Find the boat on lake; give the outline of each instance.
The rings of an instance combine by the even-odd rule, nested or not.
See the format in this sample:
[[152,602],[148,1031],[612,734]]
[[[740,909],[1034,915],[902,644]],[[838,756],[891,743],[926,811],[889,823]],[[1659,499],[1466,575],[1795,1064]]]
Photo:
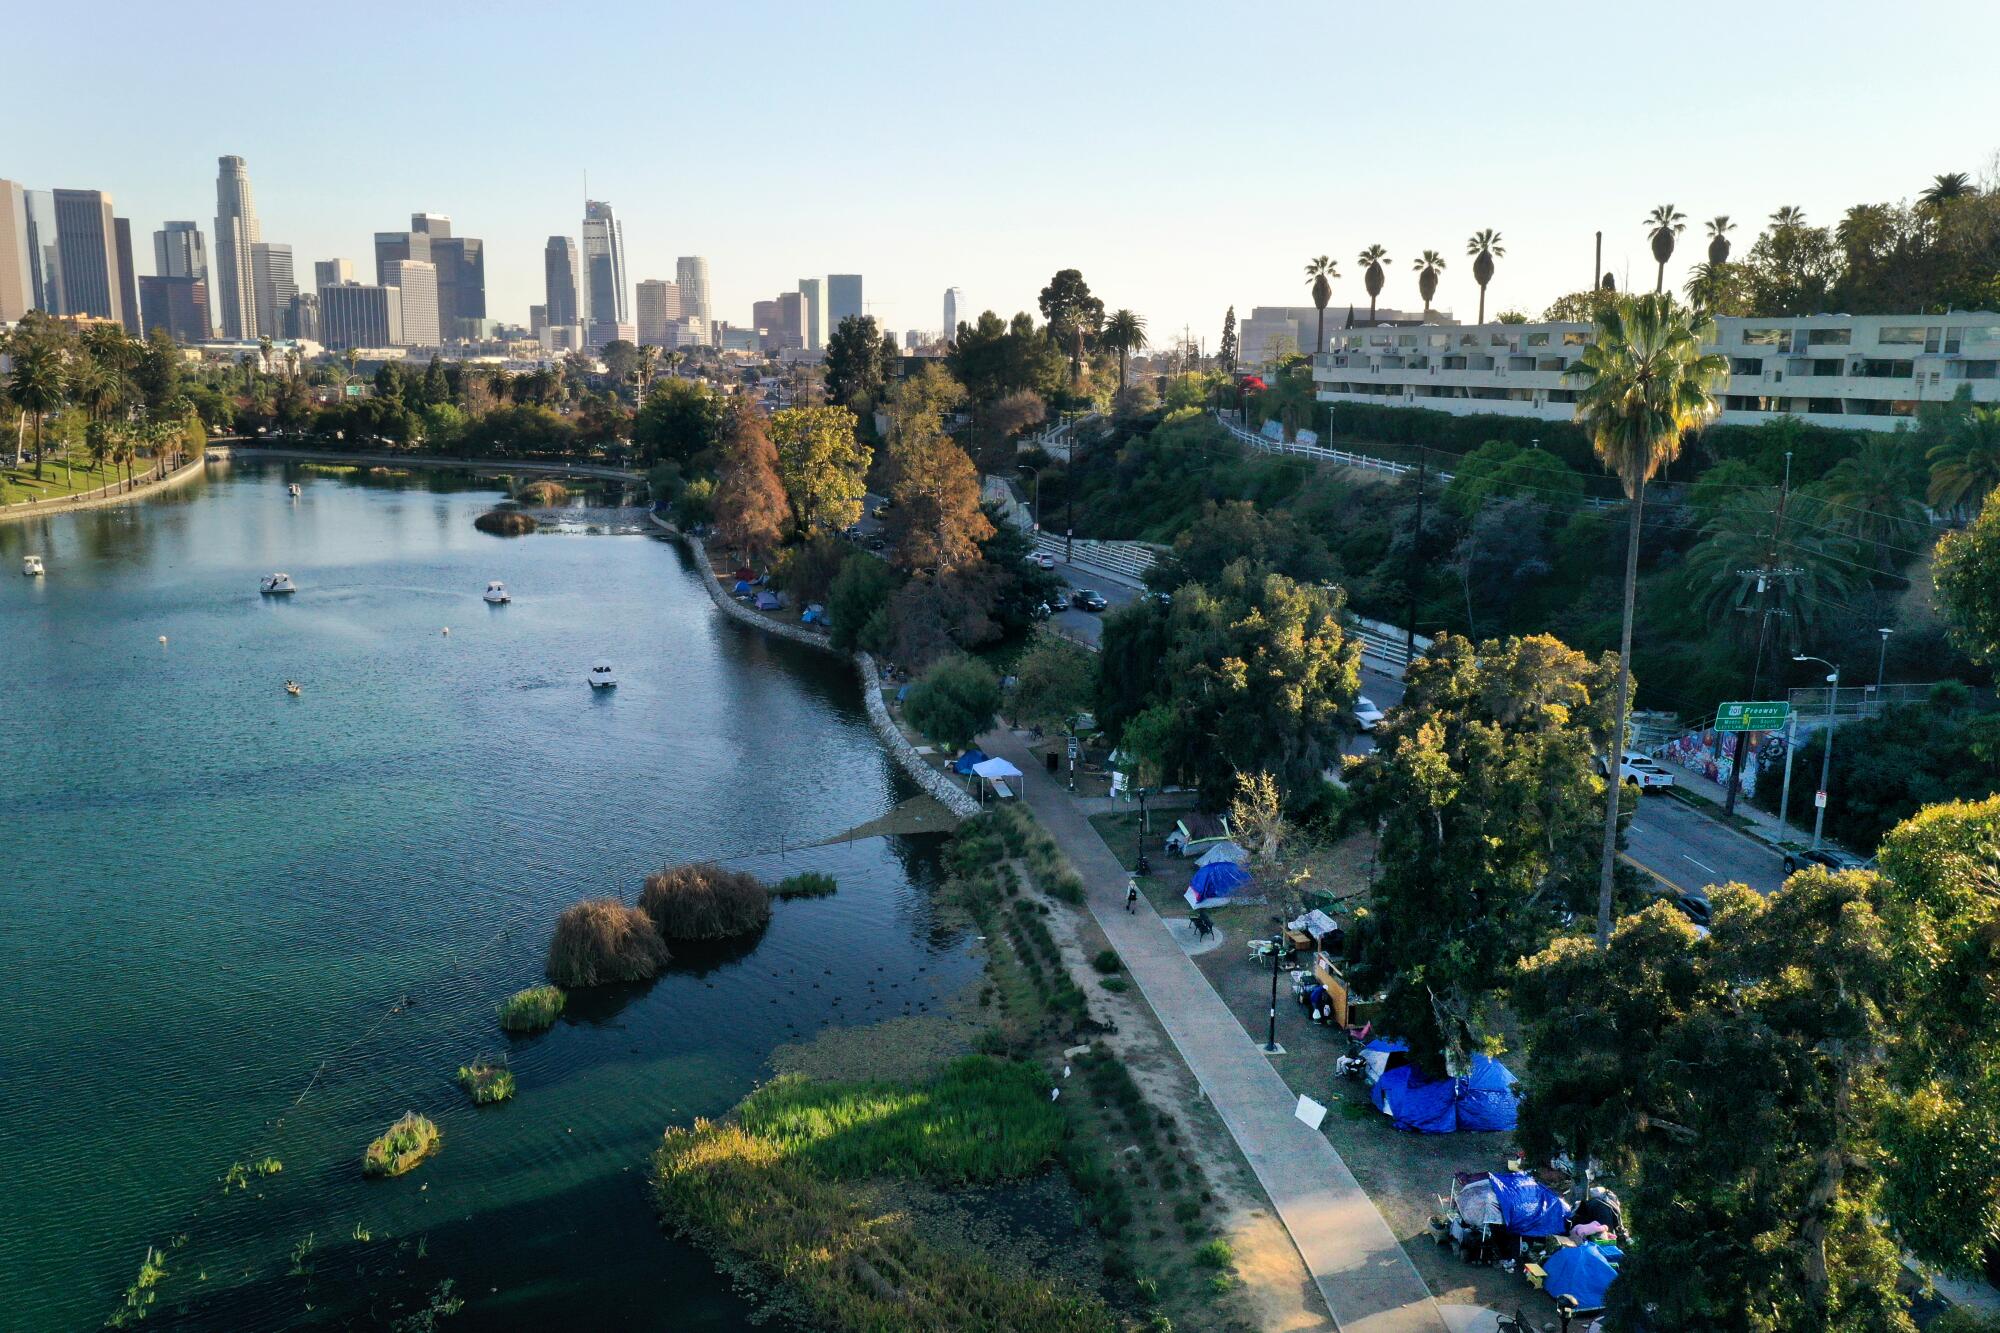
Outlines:
[[263,579],[260,585],[260,591],[265,595],[291,594],[298,591],[289,573],[275,572]]
[[293,498],[301,497],[302,489],[299,483],[294,482],[288,485],[288,494]]
[[486,602],[493,604],[508,604],[511,600],[511,596],[507,591],[503,582],[494,579],[487,584],[483,597]]
[[42,559],[36,555],[26,555],[23,559],[23,575],[32,577],[44,575],[45,571]]
[[616,687],[618,681],[611,663],[604,659],[598,659],[590,668],[587,678],[591,687],[595,689]]

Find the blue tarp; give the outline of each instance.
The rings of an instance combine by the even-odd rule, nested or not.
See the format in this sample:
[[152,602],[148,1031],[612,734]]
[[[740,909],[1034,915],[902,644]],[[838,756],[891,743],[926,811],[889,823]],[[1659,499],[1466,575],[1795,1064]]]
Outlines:
[[1382,1082],[1386,1083],[1397,1074],[1406,1074],[1401,1090],[1391,1095],[1390,1108],[1395,1128],[1424,1133],[1453,1133],[1459,1128],[1456,1107],[1456,1081],[1450,1078],[1428,1080],[1413,1066],[1405,1066],[1385,1074]]
[[1411,1074],[1411,1066],[1403,1065],[1387,1071],[1377,1079],[1370,1092],[1371,1100],[1377,1109],[1387,1114],[1392,1113],[1392,1098],[1399,1097],[1407,1085]]
[[1516,1079],[1503,1064],[1482,1054],[1475,1054],[1470,1074],[1459,1082],[1457,1103],[1458,1129],[1475,1132],[1512,1130],[1516,1127],[1518,1096],[1512,1089]]
[[1589,1310],[1604,1307],[1608,1289],[1617,1276],[1616,1260],[1621,1254],[1615,1247],[1601,1247],[1593,1243],[1559,1248],[1542,1262],[1546,1273],[1545,1290],[1552,1299],[1573,1298],[1578,1309]]
[[739,579],[734,584],[732,592],[738,594],[748,593],[752,591],[752,584],[748,581]]
[[1227,898],[1238,888],[1250,882],[1250,875],[1243,867],[1227,861],[1220,861],[1198,868],[1190,881],[1190,890],[1198,902]]
[[985,761],[988,757],[981,751],[975,748],[967,751],[956,760],[953,766],[955,771],[962,775],[970,775],[977,764]]
[[778,595],[767,590],[759,593],[756,598],[756,607],[761,610],[770,610],[781,609],[781,600]]
[[1509,1231],[1521,1236],[1550,1236],[1565,1233],[1570,1209],[1561,1198],[1526,1172],[1513,1173],[1488,1173],[1501,1211],[1503,1223]]

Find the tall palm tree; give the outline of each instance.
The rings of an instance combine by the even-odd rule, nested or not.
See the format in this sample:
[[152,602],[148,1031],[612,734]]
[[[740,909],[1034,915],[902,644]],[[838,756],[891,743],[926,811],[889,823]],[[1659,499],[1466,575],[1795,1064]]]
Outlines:
[[[1690,598],[1717,624],[1757,607],[1757,580],[1744,574],[1762,566],[1772,553],[1774,524],[1780,495],[1777,487],[1765,487],[1737,493],[1704,525],[1681,570]],[[1817,621],[1822,608],[1839,605],[1865,581],[1854,561],[1859,552],[1849,536],[1831,531],[1833,511],[1810,493],[1795,493],[1788,499],[1778,555],[1788,572],[1773,588],[1794,642]],[[1748,615],[1736,627],[1755,636],[1762,628]]]
[[[9,395],[24,418],[32,416],[34,424],[35,476],[38,481],[43,477],[43,440],[46,417],[65,402],[68,383],[67,350],[59,333],[38,323],[18,328],[5,347],[13,365],[8,380]],[[15,467],[21,466],[18,429]]]
[[1574,416],[1590,436],[1599,460],[1619,477],[1630,502],[1618,682],[1606,767],[1607,807],[1600,872],[1597,936],[1599,947],[1608,949],[1621,784],[1617,779],[1629,705],[1631,644],[1645,487],[1652,477],[1678,454],[1684,434],[1710,420],[1717,408],[1716,394],[1727,376],[1727,358],[1700,350],[1716,337],[1714,322],[1679,305],[1670,295],[1619,297],[1598,315],[1594,337],[1566,374],[1580,382]]
[[1920,193],[1919,200],[1923,204],[1935,207],[1977,194],[1977,190],[1966,173],[1954,172],[1935,175],[1932,184]]
[[1780,231],[1796,227],[1806,226],[1806,214],[1800,206],[1788,205],[1779,208],[1770,215],[1769,224],[1772,229]]
[[1655,208],[1646,218],[1652,252],[1658,264],[1655,293],[1663,293],[1665,264],[1673,255],[1677,236],[1685,230],[1685,216],[1671,204],[1664,204]]
[[1692,269],[1683,290],[1690,304],[1698,310],[1714,313],[1725,287],[1727,265],[1719,265],[1712,262],[1703,262]]
[[1974,406],[1951,422],[1946,439],[1926,453],[1931,469],[1927,498],[1931,506],[1943,512],[1978,507],[2000,483],[2000,406]]
[[1709,264],[1717,266],[1727,263],[1731,252],[1731,246],[1727,234],[1736,227],[1728,215],[1719,215],[1705,223],[1709,239],[1707,251]]
[[643,409],[646,392],[653,380],[662,349],[653,344],[641,344],[637,350],[637,406]]
[[1119,359],[1119,388],[1125,387],[1129,352],[1147,347],[1144,320],[1133,311],[1121,308],[1108,316],[1098,338],[1100,345],[1116,348]]
[[1389,261],[1388,252],[1381,244],[1371,244],[1359,254],[1358,261],[1364,268],[1364,285],[1370,297],[1370,326],[1376,322],[1377,301],[1385,283],[1384,265]]
[[1306,265],[1305,272],[1309,280],[1312,298],[1318,312],[1318,332],[1314,355],[1327,351],[1324,333],[1325,310],[1331,298],[1331,281],[1339,276],[1336,264],[1329,256],[1323,255],[1312,260]]
[[1868,439],[1856,454],[1840,461],[1828,472],[1818,489],[1828,508],[1826,526],[1875,547],[1878,566],[1886,572],[1896,568],[1891,553],[1900,537],[1905,550],[1916,544],[1906,539],[1923,532],[1923,509],[1917,497],[1925,482],[1924,469],[1903,440],[1879,436]]
[[1495,258],[1505,256],[1501,235],[1495,229],[1487,228],[1475,232],[1468,240],[1466,253],[1473,257],[1472,272],[1480,291],[1477,324],[1484,324],[1484,309],[1488,286],[1495,270]]
[[273,339],[269,334],[260,335],[258,342],[258,353],[264,374],[269,375],[274,349]]
[[1413,262],[1413,269],[1417,272],[1420,294],[1423,300],[1423,315],[1427,320],[1442,271],[1446,268],[1446,262],[1436,251],[1427,249]]

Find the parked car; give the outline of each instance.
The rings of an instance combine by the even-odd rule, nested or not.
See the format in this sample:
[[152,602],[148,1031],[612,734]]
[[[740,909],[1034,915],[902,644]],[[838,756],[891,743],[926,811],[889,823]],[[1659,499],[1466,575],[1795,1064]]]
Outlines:
[[1095,589],[1077,589],[1072,594],[1070,600],[1072,606],[1078,609],[1094,612],[1103,612],[1108,606],[1107,599]]
[[1706,927],[1710,924],[1711,904],[1704,892],[1691,891],[1674,894],[1674,904],[1692,924],[1698,927]]
[[881,551],[887,548],[887,541],[883,538],[878,536],[869,538],[867,545],[868,549],[872,551]]
[[1361,730],[1371,732],[1383,721],[1384,714],[1371,700],[1364,696],[1357,696],[1353,712],[1355,719]]
[[1784,854],[1784,868],[1787,875],[1811,866],[1822,866],[1832,871],[1839,871],[1874,868],[1874,858],[1864,859],[1843,850],[1830,847],[1789,852]]
[[[1638,787],[1642,790],[1674,786],[1675,779],[1669,771],[1647,756],[1638,752],[1628,751],[1621,756],[1620,780]],[[1600,757],[1595,761],[1600,775],[1605,772],[1604,760]]]
[[1056,563],[1052,555],[1046,552],[1036,551],[1028,555],[1026,559],[1042,570],[1053,570]]

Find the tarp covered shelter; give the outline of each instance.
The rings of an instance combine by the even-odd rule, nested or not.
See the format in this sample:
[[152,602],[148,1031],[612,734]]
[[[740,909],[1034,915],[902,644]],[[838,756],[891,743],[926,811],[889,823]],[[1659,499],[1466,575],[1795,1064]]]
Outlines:
[[1568,1227],[1569,1207],[1560,1197],[1526,1172],[1489,1173],[1505,1228],[1519,1236],[1551,1236],[1564,1234]]
[[1474,1227],[1497,1227],[1503,1225],[1503,1215],[1490,1177],[1481,1176],[1461,1186],[1455,1193],[1454,1200],[1460,1217],[1465,1224]]
[[755,603],[758,610],[773,610],[780,609],[783,604],[781,596],[767,589],[758,593]]
[[955,771],[961,775],[970,775],[974,772],[975,766],[984,761],[987,757],[983,751],[973,747],[960,755],[953,765]]
[[1378,1037],[1368,1042],[1363,1048],[1361,1055],[1366,1071],[1367,1080],[1371,1085],[1380,1080],[1388,1069],[1392,1055],[1403,1054],[1407,1063],[1408,1044],[1400,1038]]
[[1544,1288],[1550,1297],[1559,1301],[1568,1296],[1580,1310],[1600,1309],[1605,1305],[1608,1289],[1618,1275],[1617,1260],[1623,1256],[1615,1247],[1583,1244],[1558,1248],[1541,1264],[1545,1272]]
[[1222,861],[1198,867],[1191,880],[1188,892],[1194,902],[1201,903],[1227,899],[1238,889],[1248,884],[1251,878],[1247,871],[1233,862]]
[[1378,1109],[1391,1116],[1395,1128],[1424,1133],[1452,1133],[1458,1128],[1455,1101],[1455,1081],[1449,1078],[1429,1079],[1415,1066],[1406,1064],[1385,1071],[1371,1090],[1371,1099]]
[[1233,841],[1224,841],[1211,846],[1197,861],[1197,866],[1206,866],[1221,861],[1226,861],[1240,865],[1247,865],[1250,859],[1249,852]]
[[1471,1072],[1457,1083],[1458,1129],[1473,1132],[1507,1131],[1516,1128],[1519,1095],[1514,1091],[1515,1076],[1500,1062],[1482,1054],[1472,1056]]

